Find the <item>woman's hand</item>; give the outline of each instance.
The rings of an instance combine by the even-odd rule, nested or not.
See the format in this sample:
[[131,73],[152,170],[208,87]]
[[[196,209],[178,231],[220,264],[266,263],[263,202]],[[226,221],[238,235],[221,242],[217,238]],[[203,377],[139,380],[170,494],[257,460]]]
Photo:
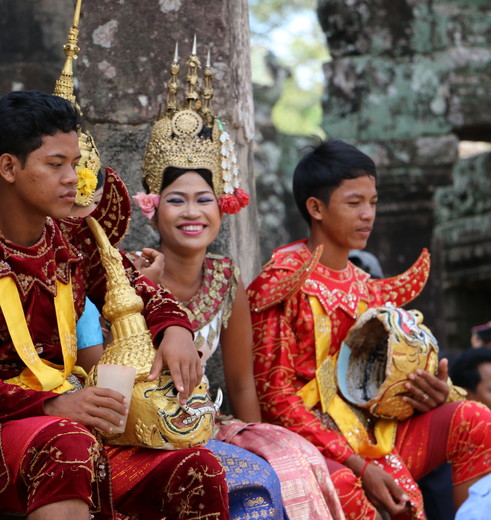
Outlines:
[[160,251],[150,248],[143,248],[141,256],[135,259],[134,264],[137,269],[146,277],[148,278],[157,285],[162,284],[165,265],[165,255]]
[[447,382],[448,376],[448,360],[444,358],[439,363],[438,371],[436,376],[422,370],[417,370],[415,373],[408,376],[411,382],[404,385],[411,395],[402,398],[417,411],[422,413],[433,409],[446,402],[450,390]]

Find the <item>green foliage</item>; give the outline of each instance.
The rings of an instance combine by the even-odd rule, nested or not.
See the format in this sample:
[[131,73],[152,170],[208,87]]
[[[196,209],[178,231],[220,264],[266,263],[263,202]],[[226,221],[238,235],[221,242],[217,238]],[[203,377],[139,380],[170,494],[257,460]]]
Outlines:
[[261,30],[269,31],[283,26],[286,20],[291,18],[300,12],[305,11],[315,11],[317,4],[317,0],[270,0],[265,2],[264,0],[249,0],[249,8],[251,16],[251,30],[255,33],[255,37],[259,34],[265,34],[267,37],[267,32],[263,33]]
[[[320,127],[322,112],[320,103],[323,85],[322,63],[329,59],[324,36],[317,21],[315,10],[317,5],[317,0],[273,0],[266,2],[258,0],[249,0],[252,47],[262,46],[270,50],[276,57],[280,65],[289,71],[291,76],[283,85],[283,93],[273,109],[272,118],[277,129],[282,133],[301,135],[324,135]],[[253,62],[253,80],[259,77],[264,78],[264,69]]]
[[319,102],[322,92],[322,88],[318,85],[314,85],[307,91],[300,88],[293,78],[290,78],[285,81],[283,91],[280,98],[273,108],[272,113],[272,119],[275,126],[279,132],[291,135],[317,135],[325,138],[325,134],[319,124],[322,118],[322,110]]

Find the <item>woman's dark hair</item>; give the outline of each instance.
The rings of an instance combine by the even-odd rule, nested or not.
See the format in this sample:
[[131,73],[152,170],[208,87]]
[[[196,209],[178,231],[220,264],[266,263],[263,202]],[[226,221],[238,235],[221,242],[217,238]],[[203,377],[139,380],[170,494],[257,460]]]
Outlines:
[[452,363],[449,370],[449,374],[452,381],[455,385],[460,386],[473,392],[475,392],[478,385],[481,381],[481,377],[478,369],[481,363],[491,362],[491,349],[487,347],[480,347],[478,348],[470,348],[458,356]]
[[376,169],[373,160],[354,146],[341,140],[328,139],[313,147],[305,156],[301,158],[295,169],[293,179],[293,193],[298,209],[309,225],[311,224],[311,218],[306,207],[307,198],[316,197],[328,205],[330,196],[343,180],[355,178],[368,175],[376,178]]
[[81,119],[78,111],[72,103],[58,96],[48,94],[38,91],[14,91],[0,98],[0,154],[9,153],[18,157],[24,166],[28,154],[42,146],[42,136],[53,135],[58,131],[66,132],[77,131],[81,125]]
[[191,171],[195,172],[201,176],[213,190],[212,174],[209,170],[205,169],[186,169],[174,167],[167,167],[164,171],[163,180],[162,184],[161,191],[170,185],[175,181],[182,175]]

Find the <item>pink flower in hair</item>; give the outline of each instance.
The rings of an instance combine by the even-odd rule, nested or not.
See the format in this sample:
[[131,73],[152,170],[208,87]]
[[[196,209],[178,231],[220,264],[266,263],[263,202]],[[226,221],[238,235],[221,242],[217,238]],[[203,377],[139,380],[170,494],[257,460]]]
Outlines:
[[141,210],[143,215],[149,219],[152,219],[155,213],[155,209],[159,206],[160,196],[155,194],[147,194],[142,192],[138,192],[137,194],[132,197],[135,203],[139,206]]

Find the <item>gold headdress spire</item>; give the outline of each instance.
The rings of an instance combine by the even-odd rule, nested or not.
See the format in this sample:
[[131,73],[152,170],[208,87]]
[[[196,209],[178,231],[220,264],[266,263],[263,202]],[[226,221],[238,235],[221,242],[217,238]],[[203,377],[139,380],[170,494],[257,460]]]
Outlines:
[[77,0],[77,2],[73,19],[73,23],[68,32],[67,41],[63,48],[66,56],[65,63],[60,77],[56,82],[54,92],[54,94],[68,100],[74,104],[77,105],[74,93],[73,72],[73,60],[76,60],[80,50],[78,46],[78,39],[79,31],[78,27],[82,0]]
[[[97,174],[101,166],[100,157],[94,141],[89,132],[79,129],[78,133],[79,137],[79,144],[81,152],[81,158],[77,167],[77,173],[79,178],[75,203],[81,206],[88,206],[92,201],[97,182]],[[53,94],[61,97],[69,101],[74,104],[82,116],[82,112],[74,94],[73,67],[73,61],[77,59],[80,48],[78,47],[79,23],[82,0],[77,0],[72,25],[68,31],[67,42],[63,47],[66,57],[64,66],[60,77],[56,82]]]
[[150,371],[155,355],[155,350],[144,318],[141,313],[144,307],[142,298],[137,294],[126,276],[120,253],[111,244],[100,224],[93,217],[88,217],[87,222],[97,241],[102,263],[106,271],[107,278],[106,287],[105,304],[102,310],[104,316],[111,324],[111,329],[113,340],[106,348],[99,362],[133,366],[137,370],[136,381],[145,381]]
[[206,125],[211,126],[213,119],[212,106],[211,102],[214,95],[214,91],[212,87],[212,81],[213,77],[211,69],[211,53],[209,49],[208,51],[207,60],[205,68],[203,72],[203,78],[202,99],[203,99],[202,104],[201,113],[203,118]]
[[212,173],[213,188],[221,210],[226,213],[236,213],[249,203],[249,197],[240,187],[238,164],[233,141],[225,130],[222,122],[213,114],[212,103],[214,92],[212,85],[211,57],[208,52],[206,65],[203,71],[203,87],[200,88],[199,72],[202,67],[196,51],[196,37],[194,37],[191,55],[186,62],[186,84],[182,106],[178,102],[178,75],[180,70],[177,46],[170,68],[171,76],[167,84],[167,105],[162,117],[154,124],[144,157],[143,172],[143,183],[151,194],[160,195],[166,168],[173,167],[189,170],[206,169]]

